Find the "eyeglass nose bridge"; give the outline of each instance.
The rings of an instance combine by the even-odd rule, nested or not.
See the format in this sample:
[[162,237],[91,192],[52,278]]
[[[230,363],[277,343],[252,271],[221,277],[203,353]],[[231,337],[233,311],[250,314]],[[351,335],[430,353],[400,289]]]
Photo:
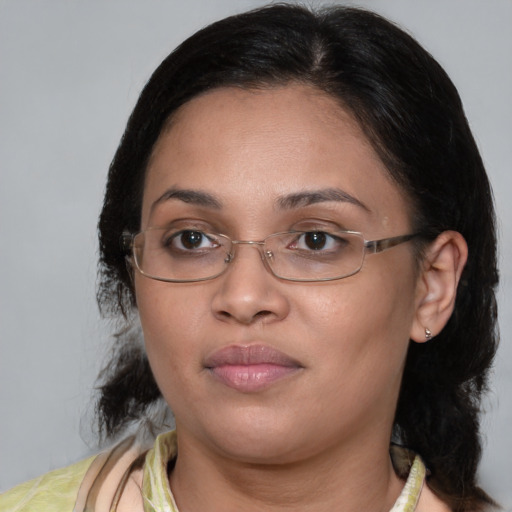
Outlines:
[[[253,246],[259,250],[261,258],[264,263],[273,274],[273,272],[270,263],[274,256],[273,252],[269,249],[265,250],[263,249],[266,243],[265,240],[260,241],[238,240],[232,240],[231,243],[232,246],[241,245],[248,245]],[[236,255],[232,249],[228,254],[225,260],[225,263],[231,263]]]

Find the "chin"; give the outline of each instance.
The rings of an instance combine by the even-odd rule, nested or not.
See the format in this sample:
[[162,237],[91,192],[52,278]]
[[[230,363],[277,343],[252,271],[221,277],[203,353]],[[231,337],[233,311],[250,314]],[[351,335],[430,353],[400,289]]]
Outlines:
[[[287,420],[281,416],[278,421],[278,415],[274,411],[270,416],[268,411],[243,411],[239,411],[234,416],[222,415],[217,414],[217,420],[211,420],[195,434],[203,437],[202,442],[209,444],[213,450],[228,458],[251,464],[272,464],[294,462],[294,459],[301,458],[304,447],[310,445],[305,431],[297,428],[296,416]],[[313,431],[311,437],[315,437]]]

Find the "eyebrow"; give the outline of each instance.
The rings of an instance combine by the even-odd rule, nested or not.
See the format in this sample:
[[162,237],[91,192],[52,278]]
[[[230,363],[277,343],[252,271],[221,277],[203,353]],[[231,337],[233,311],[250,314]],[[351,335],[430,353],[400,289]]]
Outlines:
[[180,189],[173,187],[164,192],[151,206],[151,211],[153,211],[155,207],[164,202],[173,199],[181,200],[182,202],[215,209],[222,209],[222,203],[210,194],[199,190],[184,189]]
[[[276,204],[279,209],[295,209],[323,202],[343,202],[355,205],[367,211],[371,211],[366,205],[351,195],[339,188],[328,188],[324,189],[288,194],[277,199]],[[151,206],[151,212],[155,207],[164,202],[173,199],[181,200],[186,203],[211,208],[218,210],[222,208],[222,203],[212,195],[203,191],[188,189],[181,189],[173,187],[163,193]]]
[[344,202],[349,203],[364,209],[369,212],[370,210],[365,204],[343,190],[336,188],[328,188],[324,189],[290,194],[279,198],[276,203],[280,209],[292,209],[299,208],[322,202]]

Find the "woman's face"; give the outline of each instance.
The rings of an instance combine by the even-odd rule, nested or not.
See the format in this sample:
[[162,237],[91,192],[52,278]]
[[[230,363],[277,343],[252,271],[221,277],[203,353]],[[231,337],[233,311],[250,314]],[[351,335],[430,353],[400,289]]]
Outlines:
[[[339,281],[304,283],[279,280],[268,271],[256,246],[237,245],[235,259],[224,274],[210,281],[177,284],[157,281],[135,273],[136,294],[149,360],[158,385],[175,414],[180,442],[220,456],[254,462],[290,462],[323,452],[380,440],[388,441],[411,329],[415,317],[417,280],[411,243],[405,243],[388,251],[366,257],[361,272]],[[273,233],[303,228],[319,230],[333,228],[361,231],[368,241],[410,233],[410,209],[400,190],[388,177],[383,166],[355,121],[331,98],[312,88],[297,85],[259,91],[224,88],[199,96],[182,107],[155,146],[145,182],[141,228],[175,225],[227,235],[233,239],[258,241]]]

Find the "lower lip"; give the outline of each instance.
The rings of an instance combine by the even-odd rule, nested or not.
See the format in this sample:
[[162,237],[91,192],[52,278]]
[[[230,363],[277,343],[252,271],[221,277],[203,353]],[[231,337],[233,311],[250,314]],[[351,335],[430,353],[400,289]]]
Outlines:
[[210,369],[211,373],[224,384],[239,391],[249,393],[261,390],[280,380],[297,372],[299,368],[266,363],[261,364],[243,365],[227,365],[217,366]]

